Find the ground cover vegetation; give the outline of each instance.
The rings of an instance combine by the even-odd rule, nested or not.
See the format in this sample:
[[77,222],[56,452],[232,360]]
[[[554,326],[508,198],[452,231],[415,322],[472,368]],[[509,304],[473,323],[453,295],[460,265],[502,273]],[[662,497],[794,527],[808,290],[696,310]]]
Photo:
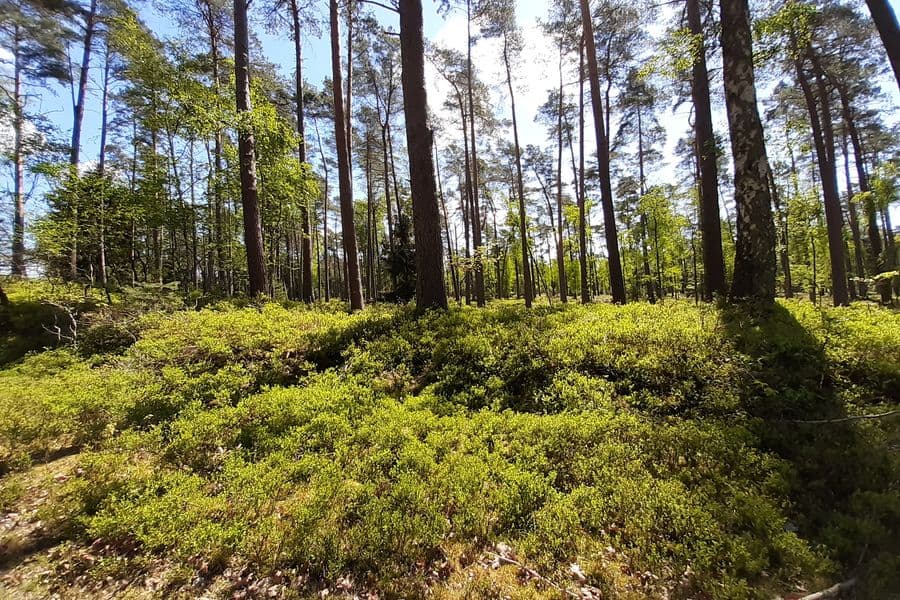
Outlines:
[[859,597],[883,597],[897,591],[900,462],[896,419],[854,417],[891,412],[900,405],[900,314],[870,304],[830,309],[795,300],[751,310],[678,301],[655,304],[522,307],[510,302],[417,315],[411,306],[375,306],[349,315],[339,303],[311,309],[301,304],[239,301],[204,302],[171,293],[163,310],[142,304],[141,292],[121,293],[110,306],[99,292],[86,301],[78,288],[17,283],[5,285],[10,301],[2,316],[9,339],[29,338],[30,328],[81,310],[51,343],[20,358],[8,356],[0,375],[0,509],[20,520],[4,529],[5,593],[100,590],[191,597],[205,592],[244,597],[310,597],[323,593],[387,597],[487,597],[759,598],[822,587],[855,575]]

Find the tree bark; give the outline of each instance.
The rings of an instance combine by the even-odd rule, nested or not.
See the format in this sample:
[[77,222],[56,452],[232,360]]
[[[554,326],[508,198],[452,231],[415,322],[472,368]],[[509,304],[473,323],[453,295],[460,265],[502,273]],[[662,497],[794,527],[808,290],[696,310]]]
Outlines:
[[448,308],[443,268],[443,259],[441,233],[441,220],[434,175],[433,142],[433,133],[428,121],[427,96],[425,84],[423,20],[421,0],[399,0],[400,36],[402,69],[401,73],[409,159],[416,261],[416,298],[418,311],[433,308]]
[[[108,35],[105,44],[105,51],[101,103],[101,129],[98,168],[98,173],[102,181],[105,174],[106,150],[108,127],[108,100],[110,65],[110,49]],[[101,285],[106,288],[108,281],[106,248],[105,213],[106,205],[105,196],[101,195],[100,201],[99,264]],[[101,181],[102,186],[106,184]]]
[[[721,230],[721,222],[718,197],[717,146],[714,134],[710,102],[709,79],[706,62],[706,45],[701,37],[699,52],[693,64],[691,92],[695,111],[695,136],[700,176],[700,223],[704,279],[704,300],[711,301],[718,295],[725,295],[727,288],[722,247]],[[691,34],[703,36],[703,29],[700,12],[699,0],[687,0],[687,16]]]
[[604,124],[604,117],[599,80],[599,74],[591,14],[588,0],[580,0],[582,25],[586,48],[595,130],[597,140],[601,187],[601,201],[603,208],[605,233],[607,248],[610,282],[613,302],[625,305],[627,301],[616,227],[611,184],[609,151]]
[[435,175],[438,188],[438,192],[444,224],[447,248],[447,258],[451,275],[451,279],[453,286],[454,296],[457,303],[460,303],[460,287],[458,274],[454,261],[454,254],[451,239],[448,213],[442,187],[440,171],[440,161],[436,143],[433,140],[434,149]]
[[[521,155],[521,148],[519,143],[517,115],[513,85],[507,37],[504,32],[503,56],[507,79],[507,85],[510,96],[511,111],[516,171],[516,181],[518,200],[519,232],[520,236],[522,257],[527,263],[528,248],[527,225],[527,216],[525,206],[524,182]],[[523,294],[526,308],[531,308],[534,295],[530,269],[524,268],[523,273]]]
[[24,154],[23,150],[25,121],[24,110],[24,98],[21,85],[22,77],[22,68],[19,44],[19,26],[15,25],[13,34],[14,74],[13,97],[13,116],[14,138],[13,158],[14,166],[14,205],[12,240],[11,275],[25,277],[27,273],[25,261],[25,193],[24,170]]
[[562,192],[563,119],[564,102],[563,73],[563,55],[562,48],[560,48],[559,75],[559,91],[557,111],[557,143],[558,147],[557,158],[557,234],[556,238],[557,244],[556,250],[560,300],[565,304],[568,298],[567,281],[567,275],[565,263],[564,242],[564,222]]
[[[265,265],[256,172],[255,141],[252,129],[246,121],[239,128],[238,140],[240,165],[241,194],[243,213],[244,234],[247,257],[249,282],[249,293],[252,298],[262,294],[267,290]],[[234,0],[235,52],[236,105],[239,116],[249,114],[251,110],[250,80],[249,37],[246,0]]]
[[73,107],[74,117],[70,155],[70,165],[77,166],[79,162],[81,133],[84,114],[85,97],[87,89],[91,54],[95,27],[97,0],[91,0],[89,11],[85,17],[85,33],[83,41],[83,48],[82,61],[80,66],[79,81],[76,100]]
[[801,59],[795,60],[796,74],[804,96],[809,114],[818,167],[823,191],[831,270],[833,301],[835,305],[849,305],[849,297],[843,235],[843,220],[837,184],[834,141],[828,92],[820,73],[815,65],[815,57],[811,56],[816,74],[818,97],[814,94],[809,79],[803,68]]
[[887,0],[866,0],[874,21],[884,45],[894,73],[898,86],[900,86],[900,29],[897,18],[891,5]]
[[[297,0],[290,0],[296,77],[296,103],[295,107],[299,139],[298,148],[298,160],[302,164],[307,162],[305,138],[302,44],[302,33],[300,21],[300,8]],[[301,300],[308,304],[313,301],[312,280],[312,241],[310,227],[310,213],[308,205],[309,199],[304,199],[300,204],[301,235],[300,246],[301,278]]]
[[467,85],[470,135],[471,139],[471,206],[472,234],[475,260],[474,273],[474,288],[477,306],[481,307],[485,305],[485,293],[482,254],[482,244],[481,217],[479,203],[479,190],[477,148],[477,138],[475,132],[475,120],[473,82],[472,51],[471,22],[471,0],[467,0],[466,6],[467,10]]
[[585,128],[584,109],[585,51],[584,36],[582,35],[580,47],[579,66],[579,168],[578,185],[579,191],[578,198],[579,222],[578,226],[579,248],[579,256],[581,299],[582,304],[590,303],[591,297],[588,276],[587,233],[586,203],[585,164]]
[[793,285],[789,254],[788,241],[789,241],[787,216],[785,213],[785,207],[782,205],[771,167],[767,162],[767,175],[769,187],[778,223],[779,246],[779,259],[781,263],[784,280],[784,284],[785,298],[793,298]]
[[847,206],[852,239],[854,248],[856,275],[859,280],[858,290],[860,295],[864,298],[867,296],[867,289],[864,281],[866,272],[865,267],[864,252],[856,203],[854,201],[854,196],[850,172],[848,138],[846,130],[842,137],[842,150],[847,196]]
[[734,276],[731,291],[732,297],[739,299],[750,298],[772,302],[775,296],[775,234],[771,208],[771,199],[766,179],[766,152],[762,125],[758,114],[754,76],[749,8],[747,0],[721,0],[721,41],[723,57],[723,76],[734,166],[735,203],[738,215],[735,248]]
[[332,85],[335,123],[335,133],[338,163],[340,204],[343,245],[346,257],[348,282],[347,287],[351,311],[361,310],[364,306],[358,258],[358,249],[354,221],[353,193],[350,171],[350,161],[343,92],[340,50],[340,41],[337,0],[329,0],[330,16],[332,63]]

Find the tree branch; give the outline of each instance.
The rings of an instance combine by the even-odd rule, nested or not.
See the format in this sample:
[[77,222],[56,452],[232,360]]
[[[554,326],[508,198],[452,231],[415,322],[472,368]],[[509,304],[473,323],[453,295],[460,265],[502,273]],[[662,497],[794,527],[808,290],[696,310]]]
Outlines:
[[841,593],[850,589],[856,585],[856,578],[852,578],[848,580],[821,591],[801,597],[799,600],[824,600],[838,597]]

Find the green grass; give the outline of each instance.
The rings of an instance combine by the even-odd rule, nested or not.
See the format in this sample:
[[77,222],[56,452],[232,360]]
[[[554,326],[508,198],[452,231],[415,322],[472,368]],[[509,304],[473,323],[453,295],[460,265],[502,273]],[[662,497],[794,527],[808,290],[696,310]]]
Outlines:
[[[482,310],[458,308],[417,318],[408,307],[375,307],[358,314],[274,303],[244,306],[219,302],[203,309],[152,310],[120,298],[117,307],[96,310],[80,331],[78,345],[31,353],[0,371],[0,469],[16,472],[61,450],[78,449],[80,469],[44,511],[55,531],[78,544],[101,539],[138,566],[140,557],[163,556],[216,573],[231,565],[248,565],[257,573],[291,572],[306,576],[309,593],[348,575],[385,596],[487,597],[546,593],[499,572],[477,570],[472,561],[503,542],[519,560],[551,580],[571,585],[570,563],[579,563],[591,585],[612,597],[757,598],[858,574],[862,593],[876,598],[897,590],[900,468],[898,419],[795,423],[891,410],[900,405],[900,314],[868,306],[824,310],[794,301],[766,309],[721,309],[684,303],[524,308],[502,301]],[[13,310],[25,311],[23,286],[10,286]]]

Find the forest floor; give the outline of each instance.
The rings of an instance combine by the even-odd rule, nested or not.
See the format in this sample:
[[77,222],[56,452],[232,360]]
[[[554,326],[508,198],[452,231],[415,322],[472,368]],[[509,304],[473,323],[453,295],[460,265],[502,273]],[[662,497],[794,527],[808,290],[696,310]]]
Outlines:
[[718,307],[673,300],[657,304],[522,307],[511,300],[417,316],[410,307],[376,306],[349,316],[338,302],[309,308],[291,303],[213,302],[164,290],[133,289],[106,298],[57,284],[4,282],[12,304],[0,310],[0,598],[439,598],[795,598],[852,578],[854,598],[900,598],[900,313],[864,303],[836,310],[788,300],[771,307]]

